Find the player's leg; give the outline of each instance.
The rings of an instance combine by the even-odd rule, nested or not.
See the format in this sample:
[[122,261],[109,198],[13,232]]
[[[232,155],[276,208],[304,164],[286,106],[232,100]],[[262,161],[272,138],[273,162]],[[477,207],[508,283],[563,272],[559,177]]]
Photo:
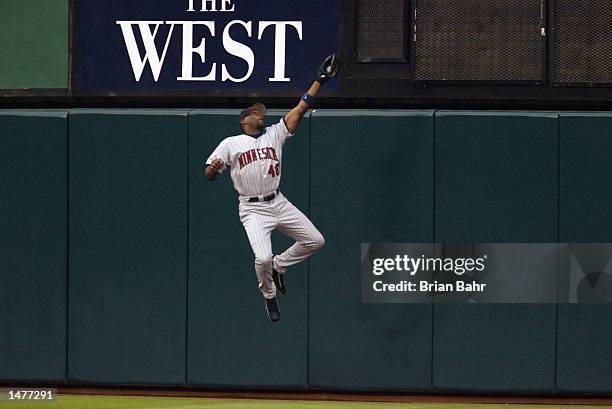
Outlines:
[[276,289],[273,282],[272,271],[272,261],[273,257],[271,239],[271,232],[276,228],[276,220],[271,215],[267,215],[263,208],[250,209],[246,206],[240,206],[240,218],[245,230],[255,257],[255,269],[259,284],[259,288],[265,298],[270,299],[276,297]]
[[274,257],[273,268],[283,275],[287,268],[304,260],[324,245],[324,237],[313,224],[304,214],[285,198],[282,196],[277,208],[279,216],[277,230],[297,241],[281,254]]

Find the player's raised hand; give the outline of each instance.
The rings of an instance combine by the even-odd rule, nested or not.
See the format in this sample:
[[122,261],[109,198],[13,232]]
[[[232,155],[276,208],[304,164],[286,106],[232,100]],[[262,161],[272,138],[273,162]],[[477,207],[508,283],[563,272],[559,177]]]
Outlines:
[[340,65],[340,57],[335,53],[326,58],[317,70],[317,75],[315,80],[321,84],[331,78],[334,78],[338,73]]

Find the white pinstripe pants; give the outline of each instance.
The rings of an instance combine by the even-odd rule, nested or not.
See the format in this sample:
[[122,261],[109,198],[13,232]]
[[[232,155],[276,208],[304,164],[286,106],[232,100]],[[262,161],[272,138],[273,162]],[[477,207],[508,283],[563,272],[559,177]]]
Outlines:
[[[284,273],[287,268],[302,261],[307,258],[324,245],[324,238],[309,219],[280,193],[274,199],[268,202],[250,202],[240,201],[239,208],[240,219],[243,224],[255,256],[255,268],[259,284],[259,288],[265,298],[273,298],[276,294],[276,289],[272,276],[273,267],[280,273]],[[271,234],[274,229],[278,229],[282,233],[297,241],[281,254],[274,257],[272,251]]]

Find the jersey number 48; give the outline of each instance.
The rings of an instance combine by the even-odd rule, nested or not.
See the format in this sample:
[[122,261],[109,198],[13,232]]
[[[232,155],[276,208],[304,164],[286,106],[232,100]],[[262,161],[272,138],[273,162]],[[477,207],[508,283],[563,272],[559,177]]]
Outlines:
[[270,165],[268,172],[272,177],[279,176],[280,174],[280,163],[275,164],[277,165]]

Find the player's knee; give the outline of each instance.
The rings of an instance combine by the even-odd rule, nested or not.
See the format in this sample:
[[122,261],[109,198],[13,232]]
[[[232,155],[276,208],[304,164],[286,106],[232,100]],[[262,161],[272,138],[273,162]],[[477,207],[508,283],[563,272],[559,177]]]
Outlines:
[[325,242],[325,240],[323,236],[319,233],[313,237],[310,247],[315,251],[318,250],[324,246]]
[[318,249],[322,248],[325,244],[325,238],[321,235],[320,234],[316,241],[316,243],[317,249]]
[[272,254],[265,254],[267,255],[257,256],[255,259],[255,264],[259,266],[264,266],[264,267],[268,266],[272,264],[273,256]]

